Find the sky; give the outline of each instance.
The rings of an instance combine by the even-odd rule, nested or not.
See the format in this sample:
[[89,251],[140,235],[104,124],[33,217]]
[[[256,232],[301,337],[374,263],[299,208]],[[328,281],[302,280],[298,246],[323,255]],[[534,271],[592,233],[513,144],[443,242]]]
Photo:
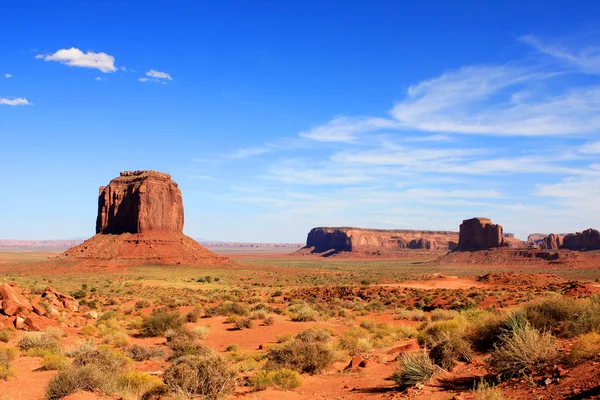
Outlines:
[[152,169],[170,173],[183,192],[186,235],[207,240],[263,242],[303,242],[312,226],[352,226],[389,229],[457,230],[462,220],[476,216],[488,217],[522,239],[535,232],[574,232],[600,225],[600,1],[391,1],[318,0],[288,1],[29,1],[3,3],[0,20],[4,33],[0,48],[0,239],[63,239],[88,237],[94,235],[98,189],[125,170]]

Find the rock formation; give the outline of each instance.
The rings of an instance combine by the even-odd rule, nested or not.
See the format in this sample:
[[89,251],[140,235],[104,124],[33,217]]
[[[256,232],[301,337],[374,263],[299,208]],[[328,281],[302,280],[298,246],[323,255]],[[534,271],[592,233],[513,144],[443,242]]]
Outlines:
[[591,228],[580,232],[568,234],[564,236],[563,241],[562,248],[572,250],[595,250],[600,249],[600,232],[597,230]]
[[177,184],[172,180],[169,174],[161,173],[154,171],[127,171],[121,173],[119,177],[112,179],[109,185],[100,187],[96,233],[115,234],[127,233],[142,234],[150,232],[181,233],[183,229],[183,205],[182,196]]
[[539,247],[542,249],[552,250],[556,250],[562,247],[563,243],[563,237],[560,235],[554,234],[550,234],[542,239],[540,243],[539,242]]
[[309,250],[315,253],[323,253],[328,251],[341,252],[364,252],[395,251],[404,249],[443,250],[449,250],[454,248],[458,239],[458,232],[438,231],[400,230],[390,230],[368,229],[345,227],[318,227],[311,230],[308,235],[306,246],[302,251]]
[[456,250],[461,251],[469,251],[486,250],[492,248],[504,246],[504,240],[503,229],[501,225],[493,224],[491,220],[487,218],[471,218],[473,219],[464,220],[460,227],[459,240],[458,245]]
[[106,186],[100,187],[98,202],[98,213],[96,221],[96,235],[79,245],[68,250],[60,257],[64,260],[84,261],[96,265],[176,264],[197,265],[222,265],[227,262],[227,258],[219,256],[208,250],[183,233],[184,214],[182,196],[177,184],[167,174],[149,170],[121,172],[120,176],[114,179]]

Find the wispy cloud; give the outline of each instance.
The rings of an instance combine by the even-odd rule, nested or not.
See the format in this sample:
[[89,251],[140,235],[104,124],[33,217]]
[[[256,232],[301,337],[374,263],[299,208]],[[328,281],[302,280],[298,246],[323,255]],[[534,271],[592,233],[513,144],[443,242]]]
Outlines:
[[8,79],[12,78],[12,76],[14,75],[10,74],[6,73],[8,74],[4,74],[5,78]]
[[530,45],[539,51],[564,62],[581,70],[582,72],[594,74],[600,74],[600,46],[581,46],[575,49],[567,44],[559,42],[549,42],[533,35],[525,35],[520,38],[520,41]]
[[36,58],[45,60],[46,61],[55,61],[70,66],[75,67],[92,68],[97,69],[105,73],[114,72],[118,69],[114,66],[115,58],[112,56],[102,52],[98,53],[88,51],[86,54],[79,49],[73,47],[69,49],[61,49],[50,55],[37,55]]
[[236,159],[246,158],[261,155],[269,152],[273,149],[266,147],[251,147],[239,149],[234,152],[230,153],[226,155],[227,158]]
[[354,142],[357,138],[358,134],[371,131],[378,130],[385,128],[397,128],[399,123],[383,118],[353,118],[338,116],[324,125],[316,127],[308,131],[299,133],[299,136],[320,142]]
[[30,103],[26,98],[0,98],[0,105],[18,106],[27,105],[31,105],[34,103]]

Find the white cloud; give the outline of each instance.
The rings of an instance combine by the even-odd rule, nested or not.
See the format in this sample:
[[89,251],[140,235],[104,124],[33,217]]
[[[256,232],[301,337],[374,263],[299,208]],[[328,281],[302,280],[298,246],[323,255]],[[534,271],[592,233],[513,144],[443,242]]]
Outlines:
[[167,80],[171,81],[173,80],[170,74],[152,69],[153,70],[151,70],[145,73],[147,77],[144,77],[137,79],[141,82],[150,82],[166,84]]
[[33,105],[25,98],[0,98],[0,105],[18,106],[25,105]]
[[100,77],[96,77],[95,80],[97,81],[101,81],[104,80]]
[[600,141],[595,141],[597,142],[589,142],[580,147],[580,152],[586,154],[600,154]]
[[115,58],[105,53],[96,53],[89,51],[87,53],[83,53],[80,49],[74,47],[69,49],[61,49],[50,55],[37,55],[36,58],[45,60],[46,61],[56,61],[69,66],[89,68],[94,68],[106,73],[111,72],[115,72],[117,69],[114,64]]
[[9,79],[14,75],[10,74],[6,74],[4,75],[6,79]]

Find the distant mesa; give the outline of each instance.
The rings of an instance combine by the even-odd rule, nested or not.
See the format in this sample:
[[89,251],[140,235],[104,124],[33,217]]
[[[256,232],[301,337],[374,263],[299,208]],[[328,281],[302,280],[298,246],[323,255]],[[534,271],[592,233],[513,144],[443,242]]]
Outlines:
[[493,224],[491,220],[487,218],[473,218],[464,220],[460,226],[459,241],[456,250],[459,251],[470,251],[487,250],[493,248],[505,246],[504,236],[502,226],[497,224]]
[[600,233],[598,230],[590,228],[581,232],[573,233],[565,235],[563,239],[563,243],[561,248],[572,250],[596,250],[600,249]]
[[181,191],[170,175],[150,170],[122,172],[106,186],[100,187],[96,225],[97,234],[80,245],[67,250],[60,258],[68,260],[73,259],[101,265],[105,264],[118,265],[160,264],[171,265],[179,264],[192,265],[222,265],[228,262],[228,258],[219,256],[203,247],[191,238],[183,234],[184,215]]
[[389,252],[410,249],[426,250],[430,251],[437,250],[450,250],[457,246],[458,232],[442,231],[408,230],[391,230],[344,227],[318,227],[312,229],[308,234],[306,245],[299,253],[316,253],[326,255],[330,255],[341,252],[364,253]]

